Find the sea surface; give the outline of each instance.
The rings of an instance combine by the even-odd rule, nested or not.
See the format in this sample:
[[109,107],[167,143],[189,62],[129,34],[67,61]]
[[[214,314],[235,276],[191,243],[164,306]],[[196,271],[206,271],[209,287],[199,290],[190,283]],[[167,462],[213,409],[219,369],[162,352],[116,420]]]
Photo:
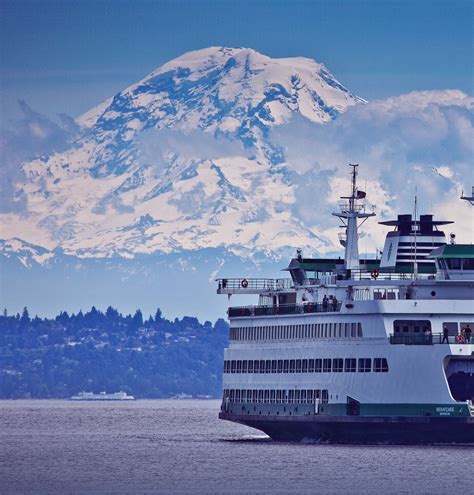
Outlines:
[[140,400],[122,403],[76,402],[49,400],[19,400],[15,401],[0,401],[0,493],[250,493],[307,493],[368,494],[473,493],[474,448],[468,447],[442,446],[409,447],[403,446],[354,446],[278,443],[256,430],[217,419],[219,401]]

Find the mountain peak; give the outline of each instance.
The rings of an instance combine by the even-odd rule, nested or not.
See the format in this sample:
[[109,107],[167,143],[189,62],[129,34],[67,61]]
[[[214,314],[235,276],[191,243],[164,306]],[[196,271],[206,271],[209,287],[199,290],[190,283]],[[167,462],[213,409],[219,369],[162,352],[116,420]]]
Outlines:
[[90,127],[110,110],[114,121],[118,111],[130,111],[145,106],[157,109],[153,125],[168,128],[212,127],[223,114],[240,117],[247,113],[260,115],[259,122],[267,126],[280,124],[288,120],[294,112],[301,113],[306,118],[316,123],[328,122],[354,104],[365,101],[351,93],[322,65],[311,59],[301,57],[283,58],[272,58],[249,48],[211,47],[185,53],[156,69],[140,81],[119,93],[112,100],[98,106],[95,113],[91,110],[77,119],[83,126]]

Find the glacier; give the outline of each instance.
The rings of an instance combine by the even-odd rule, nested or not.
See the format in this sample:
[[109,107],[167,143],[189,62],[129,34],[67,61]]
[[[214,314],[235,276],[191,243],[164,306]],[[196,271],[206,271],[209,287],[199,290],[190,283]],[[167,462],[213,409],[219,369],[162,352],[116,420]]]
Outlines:
[[[326,243],[300,220],[288,214],[290,207],[296,200],[283,150],[272,144],[269,134],[271,128],[287,123],[297,114],[317,125],[330,121],[350,107],[365,102],[339,83],[322,64],[303,58],[273,59],[250,49],[213,47],[188,53],[166,64],[76,120],[82,134],[67,150],[43,156],[23,164],[27,182],[18,184],[17,194],[26,200],[26,208],[19,222],[14,221],[14,215],[2,216],[5,230],[1,237],[15,237],[53,249],[60,246],[67,254],[82,257],[132,257],[138,254],[170,253],[179,248],[189,250],[221,247],[240,255],[260,251],[270,256],[285,250],[298,238],[297,244],[320,250]],[[154,219],[143,229],[142,218]]]

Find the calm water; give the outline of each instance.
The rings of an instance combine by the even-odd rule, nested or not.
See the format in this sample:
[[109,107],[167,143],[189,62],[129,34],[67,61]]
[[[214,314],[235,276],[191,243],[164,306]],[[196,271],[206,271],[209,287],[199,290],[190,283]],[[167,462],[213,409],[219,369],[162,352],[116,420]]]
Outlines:
[[73,403],[66,401],[0,401],[0,493],[89,493],[93,492],[148,493],[314,493],[472,493],[474,450],[468,447],[420,447],[305,445],[273,442],[255,430],[216,419],[219,403],[215,401],[138,401],[131,403]]

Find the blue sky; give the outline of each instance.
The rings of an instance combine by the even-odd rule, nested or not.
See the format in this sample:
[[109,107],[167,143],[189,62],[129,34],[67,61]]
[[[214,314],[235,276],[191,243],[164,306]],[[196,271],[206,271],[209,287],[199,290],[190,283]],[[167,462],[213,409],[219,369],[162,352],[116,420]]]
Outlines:
[[468,0],[434,1],[223,1],[113,1],[1,0],[0,31],[2,102],[2,123],[17,116],[16,100],[22,98],[39,111],[51,116],[63,112],[76,116],[139,79],[163,63],[187,51],[213,45],[248,46],[274,57],[305,56],[324,63],[350,90],[370,100],[417,90],[456,88],[473,95],[473,2]]

